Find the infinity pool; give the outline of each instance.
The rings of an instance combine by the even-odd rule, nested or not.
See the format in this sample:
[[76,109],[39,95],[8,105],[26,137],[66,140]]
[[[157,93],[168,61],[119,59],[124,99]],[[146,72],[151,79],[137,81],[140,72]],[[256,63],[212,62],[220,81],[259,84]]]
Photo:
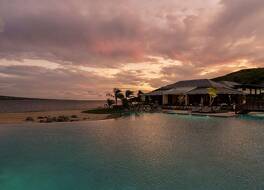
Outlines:
[[93,122],[73,123],[7,125],[0,126],[0,189],[7,190],[177,190],[245,190],[264,189],[264,120],[250,117],[244,118],[233,118],[229,119],[161,114],[145,114],[138,116],[132,116],[119,119]]

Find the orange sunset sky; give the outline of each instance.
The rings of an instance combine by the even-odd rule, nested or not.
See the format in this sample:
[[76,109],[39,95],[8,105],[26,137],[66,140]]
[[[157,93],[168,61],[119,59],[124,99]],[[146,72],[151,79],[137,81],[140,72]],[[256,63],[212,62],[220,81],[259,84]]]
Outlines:
[[115,87],[126,89],[149,91],[162,85],[175,82],[179,80],[216,77],[240,69],[264,66],[264,0],[141,0],[11,0],[0,0],[0,95],[4,95],[49,98],[90,99],[104,99],[106,93]]

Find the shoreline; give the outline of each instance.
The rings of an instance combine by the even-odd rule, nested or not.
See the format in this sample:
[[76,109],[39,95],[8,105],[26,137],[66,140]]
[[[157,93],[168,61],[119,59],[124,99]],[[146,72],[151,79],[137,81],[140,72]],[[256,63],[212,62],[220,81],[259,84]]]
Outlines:
[[[8,124],[12,124],[35,123],[47,123],[68,122],[94,121],[120,118],[124,114],[116,113],[87,113],[87,110],[57,110],[59,111],[40,111],[24,112],[0,113],[0,125]],[[163,109],[161,113],[172,114],[182,115],[203,116],[216,117],[223,118],[227,118],[238,117],[238,115],[233,112],[219,113],[191,113],[185,110],[169,110]],[[253,113],[247,115],[255,116],[258,115],[263,115],[264,117],[264,112],[259,113],[255,112],[251,112]]]
[[58,118],[63,117],[69,119],[66,121],[59,121],[62,122],[70,122],[89,121],[93,121],[111,119],[115,118],[118,116],[111,114],[100,114],[84,113],[82,112],[86,110],[65,110],[63,111],[60,110],[56,111],[46,111],[26,112],[22,112],[4,113],[0,113],[0,125],[3,124],[12,124],[33,123],[43,123],[60,122],[58,121],[48,121],[48,119],[53,118]]

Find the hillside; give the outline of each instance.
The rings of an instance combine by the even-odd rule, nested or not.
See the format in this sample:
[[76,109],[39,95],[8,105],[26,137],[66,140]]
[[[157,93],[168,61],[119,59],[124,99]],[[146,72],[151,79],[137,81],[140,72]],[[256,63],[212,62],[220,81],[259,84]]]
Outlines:
[[0,94],[0,100],[41,100],[37,98],[30,98],[20,97],[6,96],[1,96]]
[[264,82],[264,68],[256,68],[252,69],[246,69],[235,72],[219,77],[213,79],[211,80],[218,81],[231,81],[246,84],[263,84]]

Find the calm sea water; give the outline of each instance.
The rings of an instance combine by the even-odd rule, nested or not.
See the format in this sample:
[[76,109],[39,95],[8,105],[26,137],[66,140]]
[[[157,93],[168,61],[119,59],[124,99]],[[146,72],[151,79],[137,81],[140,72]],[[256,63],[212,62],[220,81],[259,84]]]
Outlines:
[[115,120],[75,123],[32,124],[0,126],[0,189],[7,190],[145,190],[254,190],[264,190],[264,120],[249,117],[228,119],[160,114],[145,114],[137,117],[132,116]]
[[74,110],[83,109],[87,109],[99,107],[103,107],[105,103],[105,101],[93,101],[95,100],[88,101],[68,100],[0,100],[0,113],[15,112],[19,112],[40,111],[52,111],[63,110],[67,110],[76,109]]

